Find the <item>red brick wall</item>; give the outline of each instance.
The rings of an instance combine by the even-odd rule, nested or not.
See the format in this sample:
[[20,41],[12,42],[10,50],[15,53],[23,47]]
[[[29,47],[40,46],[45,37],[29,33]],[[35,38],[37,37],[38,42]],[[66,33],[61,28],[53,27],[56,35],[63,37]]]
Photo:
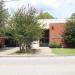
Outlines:
[[64,29],[65,23],[50,23],[49,26],[49,42],[64,43],[64,40],[62,36],[64,33]]
[[0,37],[0,48],[1,48],[5,46],[5,42],[4,38]]

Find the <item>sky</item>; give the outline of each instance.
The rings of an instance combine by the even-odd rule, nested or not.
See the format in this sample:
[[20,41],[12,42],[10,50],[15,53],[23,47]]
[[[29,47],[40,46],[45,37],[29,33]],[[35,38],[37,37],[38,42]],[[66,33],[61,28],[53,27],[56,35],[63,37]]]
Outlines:
[[41,11],[48,12],[53,16],[56,18],[61,19],[69,18],[71,15],[71,14],[75,12],[75,0],[15,0],[9,1],[11,0],[4,0],[8,2],[4,3],[6,4],[6,8],[8,8],[11,13],[15,11],[17,8],[25,6],[29,4],[34,7],[38,10]]

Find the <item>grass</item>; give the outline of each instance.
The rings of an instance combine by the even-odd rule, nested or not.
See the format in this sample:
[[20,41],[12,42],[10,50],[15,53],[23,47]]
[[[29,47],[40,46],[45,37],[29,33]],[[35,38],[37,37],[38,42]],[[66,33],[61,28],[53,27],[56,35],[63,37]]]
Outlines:
[[75,55],[75,48],[52,48],[52,52],[57,55]]

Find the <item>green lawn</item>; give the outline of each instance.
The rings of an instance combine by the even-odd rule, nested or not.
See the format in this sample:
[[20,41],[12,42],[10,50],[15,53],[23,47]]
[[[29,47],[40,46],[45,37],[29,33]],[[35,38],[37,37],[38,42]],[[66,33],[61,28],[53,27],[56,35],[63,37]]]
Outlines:
[[74,49],[68,48],[52,48],[52,52],[55,54],[60,55],[75,55],[75,47]]

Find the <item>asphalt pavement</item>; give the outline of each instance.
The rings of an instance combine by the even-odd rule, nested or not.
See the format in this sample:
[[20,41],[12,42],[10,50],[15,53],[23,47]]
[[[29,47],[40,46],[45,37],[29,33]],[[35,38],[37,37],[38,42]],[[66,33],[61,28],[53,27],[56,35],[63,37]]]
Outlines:
[[60,57],[0,57],[0,75],[75,75],[75,56],[62,56]]

